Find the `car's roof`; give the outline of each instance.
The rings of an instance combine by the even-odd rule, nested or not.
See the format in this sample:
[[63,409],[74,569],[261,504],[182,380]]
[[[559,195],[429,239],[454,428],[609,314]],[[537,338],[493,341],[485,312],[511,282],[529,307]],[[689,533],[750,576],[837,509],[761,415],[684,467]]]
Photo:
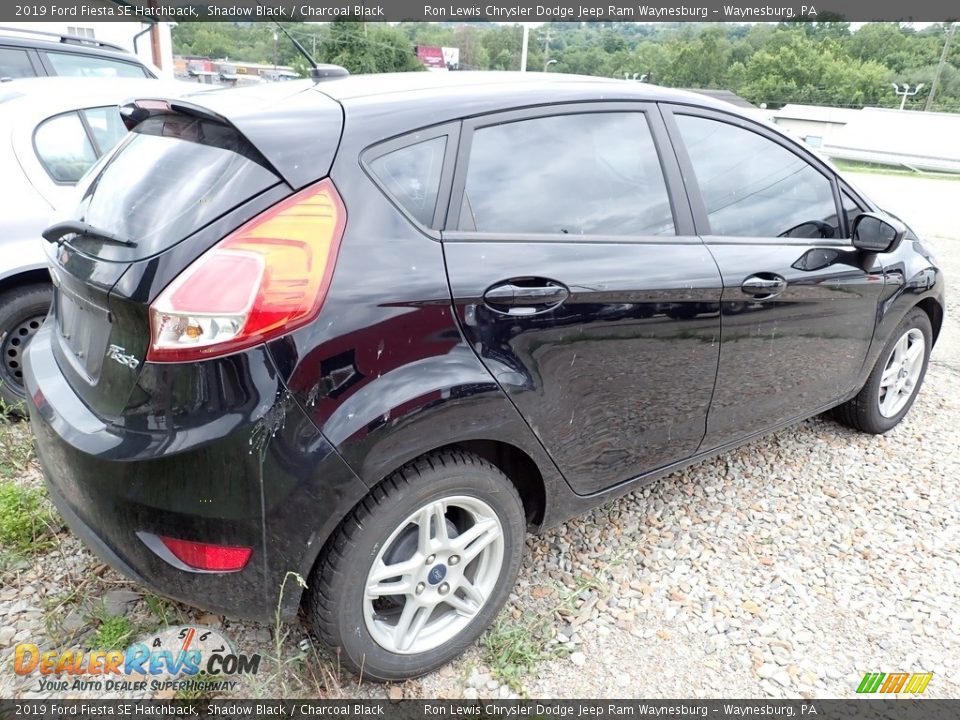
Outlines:
[[316,89],[338,100],[348,100],[373,96],[382,96],[406,93],[437,93],[449,98],[461,94],[471,94],[482,88],[493,86],[508,92],[512,90],[533,95],[544,96],[559,92],[565,93],[576,87],[582,87],[584,94],[602,96],[605,92],[658,101],[684,100],[702,102],[702,97],[689,92],[674,90],[644,83],[603,77],[555,73],[488,71],[459,71],[455,72],[419,72],[355,75],[321,81],[316,84]]
[[[452,117],[546,103],[609,100],[672,102],[736,112],[734,106],[700,94],[625,80],[555,73],[487,72],[458,71],[454,72],[417,72],[356,75],[319,81],[307,80],[267,83],[241,88],[215,90],[196,102],[228,117],[234,112],[278,111],[283,104],[311,91],[342,103],[348,110],[364,106],[387,104],[398,111],[436,117],[436,123]],[[294,102],[303,103],[302,96]]]

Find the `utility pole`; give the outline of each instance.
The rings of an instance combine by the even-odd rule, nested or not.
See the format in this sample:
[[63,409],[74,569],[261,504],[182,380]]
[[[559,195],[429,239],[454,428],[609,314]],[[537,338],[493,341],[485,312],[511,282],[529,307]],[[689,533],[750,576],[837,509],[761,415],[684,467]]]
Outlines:
[[556,62],[556,60],[550,60],[549,55],[551,37],[550,36],[549,31],[547,31],[544,36],[544,73],[548,72],[549,65],[550,65]]
[[906,83],[903,84],[903,89],[901,90],[897,83],[891,83],[893,86],[896,94],[901,97],[900,110],[904,110],[907,97],[912,97],[918,94],[920,90],[924,87],[924,83],[920,83],[910,92],[910,85]]
[[522,30],[523,31],[522,38],[521,61],[520,72],[526,72],[527,66],[528,47],[529,41],[529,23],[522,23]]
[[934,97],[938,87],[938,82],[944,68],[948,54],[949,47],[953,36],[956,30],[957,24],[952,22],[950,26],[947,30],[943,48],[936,73],[932,82],[931,89],[926,100],[924,110],[929,111],[931,110]]
[[278,53],[278,34],[274,29],[273,36],[274,44],[273,59],[274,71],[276,72],[277,67]]

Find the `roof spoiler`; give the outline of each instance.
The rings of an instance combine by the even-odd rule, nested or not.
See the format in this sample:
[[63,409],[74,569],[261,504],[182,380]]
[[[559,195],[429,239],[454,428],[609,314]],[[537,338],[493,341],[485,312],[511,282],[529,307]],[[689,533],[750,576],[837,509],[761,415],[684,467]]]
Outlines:
[[128,131],[150,117],[155,115],[176,113],[191,115],[223,124],[230,125],[226,118],[208,109],[188,103],[173,100],[144,98],[133,100],[119,107],[119,111],[123,122]]
[[[248,97],[233,90],[222,93],[204,93],[194,102],[171,98],[143,98],[130,101],[120,106],[121,118],[129,131],[149,117],[171,113],[191,116],[229,126],[244,136],[292,189],[297,190],[328,175],[338,148],[343,127],[343,110],[339,103],[322,93],[309,90],[277,97],[287,83],[276,83],[277,87],[265,88],[271,95],[265,98]],[[278,133],[278,127],[284,127],[284,133]]]

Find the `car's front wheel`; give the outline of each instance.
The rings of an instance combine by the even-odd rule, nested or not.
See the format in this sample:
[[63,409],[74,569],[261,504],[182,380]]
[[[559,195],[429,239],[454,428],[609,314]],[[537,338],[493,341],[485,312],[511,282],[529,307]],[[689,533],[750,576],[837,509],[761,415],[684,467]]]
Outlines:
[[501,471],[478,456],[451,449],[429,455],[404,467],[383,481],[348,516],[326,548],[309,581],[308,614],[323,643],[339,651],[342,663],[368,680],[389,681],[418,676],[438,668],[464,651],[484,630],[504,604],[515,581],[524,544],[525,522],[522,504],[514,486]]
[[834,413],[838,421],[861,431],[876,434],[884,433],[898,424],[910,409],[924,380],[932,344],[932,329],[928,315],[919,308],[913,308],[904,318],[890,337],[867,381],[857,396],[837,408]]

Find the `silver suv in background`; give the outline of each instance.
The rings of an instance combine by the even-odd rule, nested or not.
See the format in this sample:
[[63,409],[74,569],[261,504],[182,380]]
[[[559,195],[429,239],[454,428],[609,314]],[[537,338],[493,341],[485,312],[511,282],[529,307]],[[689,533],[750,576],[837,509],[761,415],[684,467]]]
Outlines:
[[16,406],[23,398],[21,353],[46,316],[52,293],[40,234],[57,211],[69,205],[76,181],[127,133],[117,107],[130,97],[175,96],[204,90],[195,84],[143,79],[37,78],[0,82],[0,261],[0,398],[7,406]]
[[156,68],[152,68],[120,46],[90,38],[5,26],[0,26],[0,81],[22,78],[54,76],[77,77],[124,78],[142,79],[159,77]]

